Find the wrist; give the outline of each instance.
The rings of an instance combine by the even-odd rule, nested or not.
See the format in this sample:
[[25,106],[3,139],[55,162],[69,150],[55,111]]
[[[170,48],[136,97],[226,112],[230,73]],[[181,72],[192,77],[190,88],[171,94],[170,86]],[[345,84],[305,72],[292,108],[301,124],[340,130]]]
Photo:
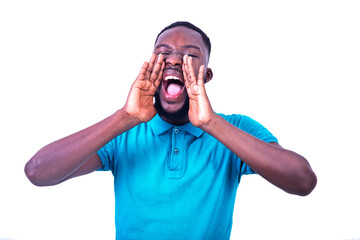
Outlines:
[[217,114],[214,111],[211,115],[210,119],[200,127],[202,130],[210,134],[214,131],[219,124],[222,118],[222,117]]
[[114,115],[115,115],[119,131],[122,132],[124,132],[140,124],[141,122],[140,120],[128,114],[124,108],[122,108],[117,111],[116,111]]

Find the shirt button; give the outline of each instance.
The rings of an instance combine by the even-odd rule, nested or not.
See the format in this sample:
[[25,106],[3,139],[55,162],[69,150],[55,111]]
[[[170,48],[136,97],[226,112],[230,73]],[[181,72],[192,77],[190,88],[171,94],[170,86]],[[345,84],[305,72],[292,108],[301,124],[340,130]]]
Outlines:
[[175,155],[178,155],[180,151],[178,149],[174,149],[174,151],[173,151]]
[[177,128],[175,128],[174,131],[175,134],[177,134],[181,131]]

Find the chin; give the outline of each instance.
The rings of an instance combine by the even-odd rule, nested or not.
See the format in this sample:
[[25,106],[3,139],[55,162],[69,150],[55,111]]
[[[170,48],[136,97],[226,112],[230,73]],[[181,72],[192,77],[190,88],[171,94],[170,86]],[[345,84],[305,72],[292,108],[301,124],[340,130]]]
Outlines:
[[187,96],[182,104],[174,104],[164,103],[164,105],[160,99],[158,92],[156,92],[155,95],[155,101],[154,106],[157,111],[158,115],[171,121],[182,120],[188,117],[189,103],[189,99]]
[[175,114],[181,111],[185,104],[185,102],[173,104],[172,103],[168,103],[160,101],[162,109],[169,114]]

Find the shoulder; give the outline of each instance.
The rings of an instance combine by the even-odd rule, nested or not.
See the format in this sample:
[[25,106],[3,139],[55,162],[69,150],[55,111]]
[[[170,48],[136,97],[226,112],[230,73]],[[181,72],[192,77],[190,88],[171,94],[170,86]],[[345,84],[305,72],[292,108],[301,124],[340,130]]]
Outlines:
[[234,114],[226,115],[228,114],[217,113],[218,115],[222,117],[227,121],[235,126],[244,130],[253,128],[255,126],[260,125],[262,125],[250,117],[245,115],[238,114]]
[[228,115],[219,113],[217,114],[221,116],[222,117],[227,121],[236,127],[264,141],[269,142],[277,142],[277,140],[267,128],[263,125],[249,116],[238,114],[234,114]]

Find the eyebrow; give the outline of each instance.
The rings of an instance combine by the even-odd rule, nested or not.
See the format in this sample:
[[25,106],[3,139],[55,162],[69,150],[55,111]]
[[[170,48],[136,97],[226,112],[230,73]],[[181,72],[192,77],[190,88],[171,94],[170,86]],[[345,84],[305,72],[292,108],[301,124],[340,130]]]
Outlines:
[[188,48],[193,48],[197,50],[201,51],[200,47],[199,47],[195,45],[185,45],[182,47],[187,49]]
[[165,44],[160,44],[156,46],[155,49],[157,49],[163,47],[167,48],[171,48],[169,45]]
[[[200,47],[195,45],[187,44],[189,45],[183,45],[182,48],[186,49],[191,48],[201,51]],[[160,44],[156,46],[155,49],[157,49],[163,47],[171,49],[172,47],[170,45],[166,44]]]

